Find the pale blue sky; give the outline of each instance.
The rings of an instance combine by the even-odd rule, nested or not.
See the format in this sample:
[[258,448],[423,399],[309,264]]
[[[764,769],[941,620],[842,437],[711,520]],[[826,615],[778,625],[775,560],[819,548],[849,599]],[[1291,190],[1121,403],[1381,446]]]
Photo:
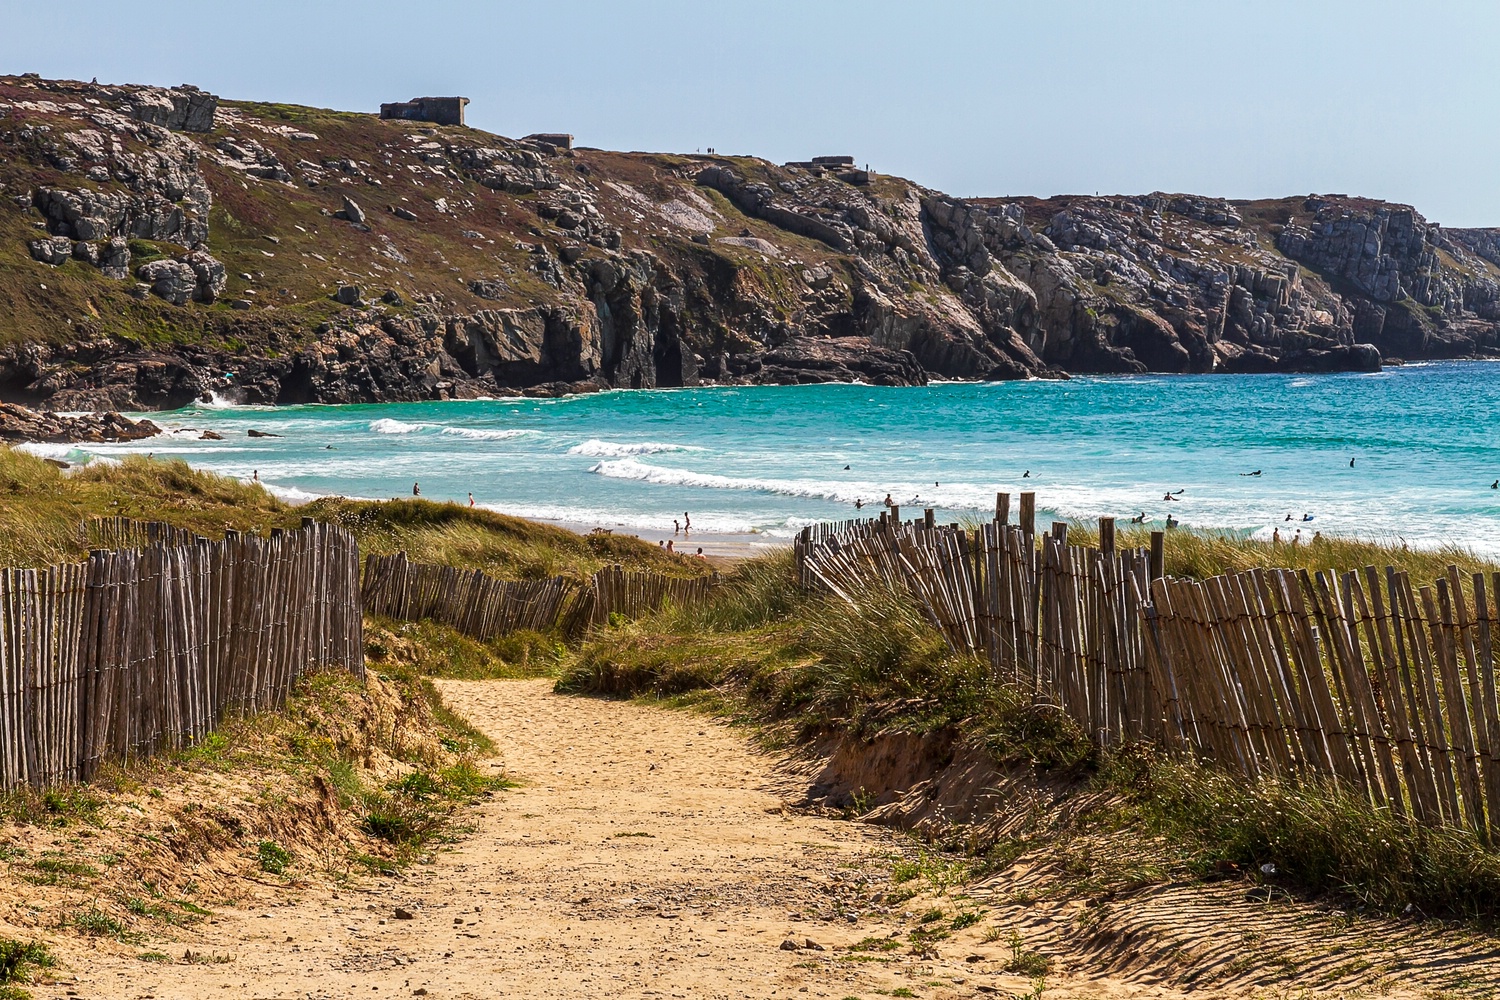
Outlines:
[[1500,4],[1451,0],[1312,0],[1109,2],[968,0],[715,3],[674,0],[438,0],[338,2],[155,0],[151,3],[7,0],[0,7],[0,70],[115,82],[194,83],[223,95],[373,111],[381,101],[450,93],[470,96],[470,124],[511,136],[537,131],[572,131],[581,144],[621,149],[750,153],[781,161],[834,152],[960,195],[1186,191],[1238,198],[1339,191],[1411,203],[1445,225],[1499,225]]

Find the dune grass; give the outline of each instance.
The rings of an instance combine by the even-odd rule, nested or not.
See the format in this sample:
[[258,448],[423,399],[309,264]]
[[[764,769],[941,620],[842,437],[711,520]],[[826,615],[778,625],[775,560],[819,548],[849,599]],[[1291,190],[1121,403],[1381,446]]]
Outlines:
[[[711,706],[739,718],[749,718],[792,742],[807,743],[833,737],[856,741],[890,733],[942,733],[986,752],[998,766],[1080,806],[1059,808],[1063,824],[1038,828],[1012,844],[966,843],[1006,865],[1025,851],[1056,852],[1061,869],[1090,873],[1077,879],[1080,889],[1141,879],[1240,877],[1269,891],[1328,893],[1386,910],[1493,920],[1500,916],[1500,855],[1463,830],[1420,828],[1331,781],[1251,781],[1209,765],[1163,756],[1146,744],[1101,750],[1069,717],[995,677],[974,658],[954,654],[906,598],[876,590],[862,595],[857,607],[797,590],[789,556],[780,554],[744,563],[709,604],[690,609],[667,609],[650,619],[613,627],[593,636],[562,670],[558,691]],[[1222,550],[1242,560],[1235,568],[1261,564],[1257,544],[1225,541]],[[1343,549],[1381,563],[1385,549]],[[1108,860],[1128,845],[1129,865]],[[1433,564],[1410,562],[1413,574]],[[1202,551],[1221,551],[1210,538]]]
[[190,467],[184,462],[132,456],[117,464],[98,463],[65,472],[46,460],[0,446],[0,566],[36,567],[83,558],[89,549],[81,526],[89,517],[116,516],[165,521],[213,538],[230,529],[256,533],[297,526],[304,515],[344,526],[356,535],[363,553],[389,554],[404,549],[412,559],[480,569],[502,579],[527,579],[563,575],[580,580],[610,564],[680,576],[697,576],[709,571],[701,561],[663,552],[658,546],[629,536],[580,535],[555,527],[465,506],[417,499],[373,502],[329,498],[301,507],[283,503],[259,487]]

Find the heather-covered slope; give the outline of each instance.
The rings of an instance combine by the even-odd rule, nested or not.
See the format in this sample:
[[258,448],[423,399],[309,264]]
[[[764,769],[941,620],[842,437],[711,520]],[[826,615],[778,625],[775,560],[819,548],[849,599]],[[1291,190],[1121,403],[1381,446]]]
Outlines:
[[1500,232],[1439,229],[1408,207],[1330,195],[1241,204],[1192,196],[964,200],[850,166],[777,166],[754,158],[606,152],[362,114],[221,100],[188,87],[168,90],[0,77],[0,399],[53,409],[171,407],[209,391],[251,402],[377,401],[722,382],[852,380],[909,385],[933,376],[996,379],[1080,372],[1373,369],[1382,357],[1463,357],[1500,351]]

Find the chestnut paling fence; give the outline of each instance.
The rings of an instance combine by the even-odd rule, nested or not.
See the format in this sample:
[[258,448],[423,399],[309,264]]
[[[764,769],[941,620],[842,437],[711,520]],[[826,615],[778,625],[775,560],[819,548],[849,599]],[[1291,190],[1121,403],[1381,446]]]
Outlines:
[[341,529],[304,520],[302,528],[262,537],[232,532],[216,542],[171,527],[111,517],[86,525],[89,539],[133,547],[93,550],[86,561],[36,569],[0,569],[0,789],[89,779],[103,760],[142,756],[192,743],[210,731],[230,711],[248,712],[280,707],[295,680],[313,668],[334,667],[364,674],[357,549],[353,536]]
[[1021,525],[1008,524],[1009,496],[1001,495],[995,520],[973,530],[900,519],[899,509],[881,518],[807,530],[795,545],[802,582],[854,601],[862,589],[882,585],[908,593],[954,649],[986,659],[998,675],[1023,685],[1071,716],[1103,745],[1146,738],[1177,753],[1212,760],[1247,776],[1335,778],[1391,812],[1426,824],[1466,827],[1490,842],[1500,841],[1500,725],[1495,678],[1496,643],[1500,641],[1500,575],[1462,578],[1455,567],[1428,586],[1393,568],[1349,571],[1252,570],[1199,581],[1164,578],[1160,532],[1149,549],[1116,549],[1113,520],[1101,521],[1099,547],[1069,544],[1062,523],[1040,539],[1034,529],[1034,495],[1022,494]]
[[631,619],[645,616],[669,603],[682,607],[706,600],[719,582],[717,575],[679,579],[655,573],[627,571],[618,566],[603,567],[582,585],[562,576],[542,580],[502,581],[477,570],[461,570],[445,565],[411,562],[404,552],[387,556],[369,555],[365,563],[363,598],[367,612],[405,620],[431,619],[483,640],[519,630],[557,631],[574,636],[610,621],[612,616]]

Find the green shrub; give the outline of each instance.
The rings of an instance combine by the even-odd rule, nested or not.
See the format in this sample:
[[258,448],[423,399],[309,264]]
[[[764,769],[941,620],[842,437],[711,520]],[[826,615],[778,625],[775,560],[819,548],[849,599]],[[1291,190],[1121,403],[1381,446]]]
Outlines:
[[285,848],[271,840],[263,840],[258,843],[257,852],[258,862],[261,870],[273,874],[283,874],[293,861],[293,855]]

